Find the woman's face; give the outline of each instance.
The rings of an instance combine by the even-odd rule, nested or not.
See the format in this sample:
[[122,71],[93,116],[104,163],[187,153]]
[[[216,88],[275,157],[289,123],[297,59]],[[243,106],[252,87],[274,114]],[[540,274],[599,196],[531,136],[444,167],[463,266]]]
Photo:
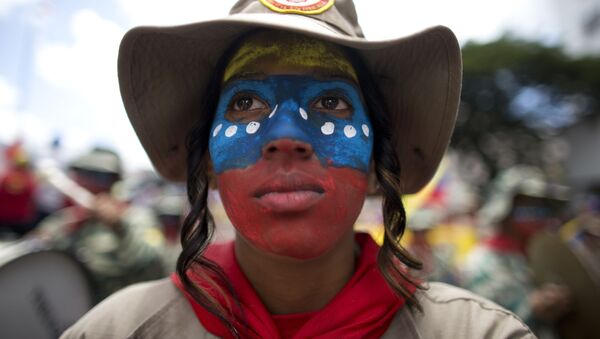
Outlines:
[[276,52],[255,53],[257,48],[264,48],[265,37],[260,37],[242,46],[231,62],[227,70],[210,136],[210,153],[217,176],[217,180],[224,207],[238,234],[258,249],[282,256],[305,259],[318,257],[336,245],[342,236],[350,232],[364,202],[373,141],[370,122],[353,69],[347,59],[336,48],[320,42],[303,38],[270,42],[268,48],[277,48]]

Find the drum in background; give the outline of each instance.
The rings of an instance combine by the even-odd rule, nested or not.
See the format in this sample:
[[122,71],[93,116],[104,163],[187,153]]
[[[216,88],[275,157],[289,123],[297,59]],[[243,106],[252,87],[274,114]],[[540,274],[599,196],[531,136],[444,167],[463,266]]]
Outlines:
[[60,334],[76,321],[93,306],[92,288],[87,274],[81,265],[66,253],[45,249],[38,241],[25,241],[1,245],[0,250],[0,337],[9,339],[16,338],[58,338]]
[[542,232],[531,241],[528,250],[528,257],[537,284],[552,283],[564,285],[570,289],[574,296],[573,310],[558,322],[557,329],[561,338],[570,339],[598,338],[600,331],[600,321],[598,321],[600,313],[600,288],[586,269],[564,241],[556,236],[548,234]]

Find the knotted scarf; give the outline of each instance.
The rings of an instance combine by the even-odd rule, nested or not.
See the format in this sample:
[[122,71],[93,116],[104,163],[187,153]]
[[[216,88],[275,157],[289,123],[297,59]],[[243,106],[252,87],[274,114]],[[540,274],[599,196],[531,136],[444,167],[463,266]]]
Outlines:
[[[356,234],[356,240],[361,248],[353,276],[331,301],[323,309],[298,316],[302,319],[307,319],[303,325],[293,324],[294,315],[283,315],[291,318],[293,326],[298,328],[292,338],[379,338],[386,330],[397,311],[405,304],[405,300],[393,292],[379,272],[376,261],[379,248],[368,234]],[[235,258],[233,242],[211,246],[207,249],[206,257],[217,263],[224,271],[238,296],[241,309],[234,307],[234,324],[244,338],[282,338],[277,326],[282,327],[281,316],[272,316],[265,307],[241,270]],[[185,294],[200,322],[207,331],[219,337],[232,338],[231,334],[218,318],[213,315],[196,302],[184,289],[178,277],[173,273],[172,280]],[[197,274],[190,272],[190,277],[194,283],[208,291],[225,308],[237,305],[231,296],[220,294]],[[408,283],[407,288],[413,293],[416,288]],[[278,317],[277,325],[272,317]],[[244,323],[249,324],[246,329]]]

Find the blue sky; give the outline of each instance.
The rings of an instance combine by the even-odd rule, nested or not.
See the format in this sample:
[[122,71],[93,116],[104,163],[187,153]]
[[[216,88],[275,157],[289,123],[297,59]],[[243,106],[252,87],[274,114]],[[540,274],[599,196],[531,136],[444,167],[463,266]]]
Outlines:
[[[25,139],[30,150],[43,155],[52,139],[60,135],[66,158],[93,145],[102,145],[116,148],[124,157],[130,170],[148,166],[149,164],[130,126],[122,106],[117,84],[116,63],[118,45],[124,33],[133,26],[179,24],[224,16],[234,1],[229,0],[209,1],[173,0],[169,1],[119,0],[98,1],[84,0],[0,0],[0,143],[6,143],[21,135]],[[374,40],[390,38],[414,32],[435,24],[444,24],[453,29],[461,43],[471,40],[486,41],[494,39],[506,32],[554,44],[560,43],[564,32],[555,4],[561,0],[526,0],[480,1],[472,0],[403,2],[395,0],[356,0],[360,21],[368,38]]]

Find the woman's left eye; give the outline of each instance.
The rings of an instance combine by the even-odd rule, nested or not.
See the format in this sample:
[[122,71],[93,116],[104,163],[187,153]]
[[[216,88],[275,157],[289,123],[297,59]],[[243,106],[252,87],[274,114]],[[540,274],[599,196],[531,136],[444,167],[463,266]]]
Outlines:
[[339,118],[350,118],[352,114],[352,109],[349,103],[344,99],[338,96],[323,96],[314,101],[311,108],[320,112],[327,114],[331,114]]
[[314,108],[319,109],[333,110],[337,110],[348,109],[349,105],[345,100],[338,97],[330,96],[326,97],[323,97],[316,101],[315,106]]

